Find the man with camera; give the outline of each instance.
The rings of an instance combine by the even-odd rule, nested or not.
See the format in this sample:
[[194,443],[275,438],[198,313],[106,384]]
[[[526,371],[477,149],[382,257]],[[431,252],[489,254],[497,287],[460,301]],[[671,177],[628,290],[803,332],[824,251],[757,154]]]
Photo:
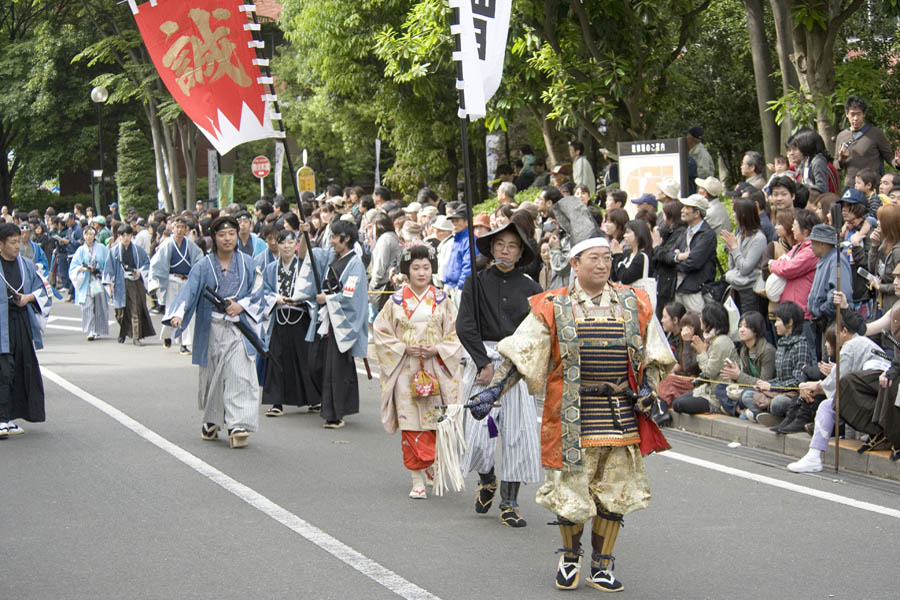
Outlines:
[[868,168],[880,174],[884,172],[882,161],[898,163],[898,156],[892,154],[890,144],[882,131],[866,121],[868,105],[861,97],[850,96],[845,103],[845,114],[850,126],[836,136],[836,156],[834,162],[834,167],[843,173],[845,186],[853,187],[857,171]]

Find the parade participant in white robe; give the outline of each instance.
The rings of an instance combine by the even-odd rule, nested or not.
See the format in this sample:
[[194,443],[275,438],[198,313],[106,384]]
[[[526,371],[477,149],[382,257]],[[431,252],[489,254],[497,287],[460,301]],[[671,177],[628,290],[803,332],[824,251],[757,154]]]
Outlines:
[[[268,297],[267,304],[274,304],[267,328],[267,341],[270,353],[276,360],[266,360],[262,403],[272,405],[265,416],[276,417],[283,415],[283,406],[309,406],[310,413],[317,411],[321,404],[321,373],[315,370],[315,342],[318,307],[315,301],[316,285],[304,238],[286,229],[278,233],[278,259],[266,267],[264,273],[264,294]],[[313,254],[320,281],[324,279],[328,253],[314,247]]]
[[325,309],[320,313],[321,324],[319,331],[322,338],[318,355],[324,359],[323,371],[321,416],[325,421],[324,428],[336,429],[344,426],[343,416],[359,412],[359,393],[355,357],[366,357],[368,339],[367,310],[368,305],[366,272],[362,261],[353,249],[357,241],[357,230],[354,223],[338,220],[331,225],[329,264],[321,293],[317,294],[317,304]]
[[[238,225],[232,216],[220,216],[210,225],[213,251],[192,267],[188,281],[167,311],[162,323],[176,328],[176,335],[181,334],[186,325],[194,321],[192,363],[200,366],[198,399],[199,407],[204,412],[201,439],[212,441],[217,439],[219,428],[226,427],[231,448],[247,447],[249,434],[258,430],[259,387],[255,367],[256,350],[234,324],[238,321],[259,333],[264,316],[271,308],[260,291],[254,294],[255,271],[252,258],[236,250]],[[207,285],[229,301],[226,311],[220,312],[208,298]]]
[[96,234],[93,228],[88,227],[84,231],[84,243],[74,254],[69,264],[69,277],[75,287],[75,303],[82,308],[82,331],[87,334],[87,340],[92,341],[109,334],[108,298],[103,286],[103,274],[109,258],[109,249],[96,241]]
[[147,306],[147,293],[146,284],[150,279],[150,263],[148,255],[141,247],[133,243],[133,228],[126,224],[118,228],[118,242],[111,251],[103,276],[104,282],[110,282],[116,317],[120,330],[118,340],[122,344],[129,335],[135,345],[141,345],[140,339],[156,335]]
[[21,241],[19,228],[9,223],[2,223],[0,227],[0,288],[3,292],[0,308],[0,438],[23,433],[23,429],[12,421],[19,418],[32,422],[43,422],[45,417],[43,384],[35,350],[43,348],[42,333],[52,300],[48,292],[49,287],[39,275],[33,262],[20,256],[19,251]]
[[[381,418],[385,430],[393,435],[399,428],[402,433],[401,445],[404,465],[412,474],[413,486],[408,496],[415,499],[426,499],[426,472],[436,460],[436,432],[442,412],[441,408],[458,401],[459,385],[456,377],[462,352],[462,348],[455,331],[456,309],[448,295],[431,285],[437,262],[437,252],[431,245],[419,244],[405,247],[401,255],[400,270],[409,280],[401,289],[394,293],[377,316],[373,325],[375,345],[381,376]],[[427,389],[431,381],[435,381],[437,385]]]
[[[158,282],[158,297],[163,299],[164,306],[168,306],[172,303],[186,283],[192,266],[203,258],[203,253],[197,245],[187,237],[188,229],[187,223],[183,217],[175,217],[173,227],[173,235],[165,240],[157,249],[150,262],[150,270],[152,278]],[[180,354],[185,355],[190,354],[190,350],[185,342],[193,337],[193,327],[189,323],[180,337],[175,338],[175,342],[180,345]],[[163,339],[164,347],[169,348],[172,343],[168,327],[163,326],[161,335]]]

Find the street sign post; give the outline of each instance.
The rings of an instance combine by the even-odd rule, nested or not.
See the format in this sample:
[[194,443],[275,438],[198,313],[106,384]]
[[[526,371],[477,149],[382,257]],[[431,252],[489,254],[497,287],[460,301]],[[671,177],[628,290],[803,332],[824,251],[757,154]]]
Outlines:
[[251,164],[252,173],[260,180],[260,198],[264,198],[264,178],[270,174],[271,170],[271,163],[267,157],[261,155],[254,158]]

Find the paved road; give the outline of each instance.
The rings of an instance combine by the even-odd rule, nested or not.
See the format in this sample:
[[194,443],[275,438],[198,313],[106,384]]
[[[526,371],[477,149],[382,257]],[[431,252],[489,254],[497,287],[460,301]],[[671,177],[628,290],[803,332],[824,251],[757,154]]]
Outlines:
[[[548,512],[533,503],[534,485],[522,489],[522,513],[530,525],[521,531],[499,525],[496,510],[484,517],[471,510],[476,477],[469,477],[466,492],[420,502],[405,498],[411,483],[402,465],[398,437],[385,434],[380,426],[378,382],[362,382],[362,411],[340,431],[322,430],[320,417],[295,410],[278,419],[264,419],[248,450],[232,451],[225,444],[200,441],[196,368],[174,350],[164,351],[158,341],[140,348],[105,340],[88,344],[77,329],[79,313],[72,305],[57,305],[40,359],[45,375],[48,422],[25,426],[27,434],[0,442],[0,599],[239,598],[514,598],[523,600],[559,596],[552,583],[559,539]],[[623,597],[646,599],[743,598],[898,598],[896,541],[900,538],[900,484],[853,475],[798,476],[786,473],[782,457],[671,431],[672,453],[646,460],[653,493],[652,507],[627,517],[616,548],[617,574],[627,585]],[[566,597],[596,597],[600,592],[584,587]]]

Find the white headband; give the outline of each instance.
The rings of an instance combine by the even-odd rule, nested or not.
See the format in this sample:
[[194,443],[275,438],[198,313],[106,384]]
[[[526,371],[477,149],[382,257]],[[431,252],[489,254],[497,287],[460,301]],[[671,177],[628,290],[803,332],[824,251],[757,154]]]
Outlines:
[[583,240],[572,247],[568,255],[569,260],[575,258],[580,254],[585,251],[592,248],[603,247],[610,248],[609,241],[603,237],[594,237]]

